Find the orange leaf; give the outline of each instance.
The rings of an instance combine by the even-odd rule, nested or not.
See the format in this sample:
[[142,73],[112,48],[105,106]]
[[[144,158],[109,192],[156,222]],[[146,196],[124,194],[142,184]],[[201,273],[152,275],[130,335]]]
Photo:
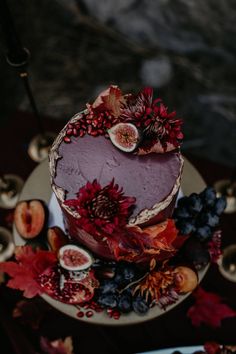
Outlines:
[[92,108],[101,111],[101,110],[105,110],[110,112],[116,117],[120,116],[121,110],[121,104],[125,101],[121,91],[118,87],[119,86],[112,85],[111,86],[100,94],[92,105]]

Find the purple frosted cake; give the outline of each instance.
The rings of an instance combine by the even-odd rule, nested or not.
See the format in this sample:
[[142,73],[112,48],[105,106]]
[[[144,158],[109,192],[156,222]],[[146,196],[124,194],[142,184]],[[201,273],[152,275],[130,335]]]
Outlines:
[[[172,229],[172,235],[174,226],[170,221],[179,187],[183,165],[183,160],[179,148],[183,136],[181,130],[181,121],[175,117],[175,112],[169,112],[160,99],[154,100],[152,89],[147,88],[136,95],[131,94],[123,95],[120,89],[116,86],[112,86],[105,91],[101,93],[93,104],[87,104],[87,109],[73,117],[59,134],[53,145],[50,155],[50,170],[52,186],[62,210],[66,227],[71,237],[81,243],[97,255],[110,259],[121,259],[139,261],[149,258],[149,254],[155,255],[155,240],[156,234]],[[152,235],[152,241],[140,242],[140,235],[145,233]],[[163,255],[171,249],[169,244],[163,251]]]

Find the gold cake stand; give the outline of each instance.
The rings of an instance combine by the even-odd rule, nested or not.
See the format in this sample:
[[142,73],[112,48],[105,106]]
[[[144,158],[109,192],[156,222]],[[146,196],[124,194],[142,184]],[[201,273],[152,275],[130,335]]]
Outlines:
[[[90,323],[104,325],[126,325],[137,324],[158,317],[169,311],[182,302],[189,294],[181,295],[178,301],[175,304],[169,305],[165,311],[156,306],[150,309],[147,314],[142,316],[132,312],[128,314],[122,314],[119,321],[109,317],[106,312],[98,313],[95,312],[93,316],[89,318],[85,317],[81,318],[77,318],[78,308],[73,305],[68,305],[53,299],[44,293],[42,297],[45,301],[61,312],[78,320]],[[19,200],[40,199],[44,201],[47,205],[52,197],[52,192],[50,182],[48,160],[46,159],[35,168],[27,180],[22,190]],[[190,162],[185,158],[181,187],[184,195],[188,195],[194,192],[200,192],[207,186],[198,172]],[[16,245],[22,245],[26,242],[19,236],[14,226],[13,232],[14,240]],[[198,272],[199,281],[202,280],[207,271],[208,267],[205,267],[204,269]]]

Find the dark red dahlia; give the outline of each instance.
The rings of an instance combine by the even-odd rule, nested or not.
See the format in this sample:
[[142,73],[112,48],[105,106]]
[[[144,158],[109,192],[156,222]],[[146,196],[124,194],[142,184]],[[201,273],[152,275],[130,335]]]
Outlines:
[[81,188],[77,194],[77,199],[69,200],[65,202],[65,204],[75,209],[81,216],[78,220],[78,224],[81,228],[95,236],[101,236],[105,234],[111,234],[117,228],[126,225],[135,202],[135,198],[125,196],[117,184],[114,183],[114,180],[109,184],[103,188],[101,186],[95,179],[92,183],[88,182],[85,186]]
[[136,96],[130,96],[126,98],[127,102],[122,110],[121,119],[127,121],[131,122],[142,129],[144,144],[145,146],[145,141],[150,149],[150,144],[153,145],[159,140],[165,151],[167,144],[173,145],[174,148],[178,148],[183,138],[183,134],[181,131],[182,120],[176,118],[176,111],[169,113],[167,107],[162,102],[160,98],[153,100],[153,88],[146,88]]

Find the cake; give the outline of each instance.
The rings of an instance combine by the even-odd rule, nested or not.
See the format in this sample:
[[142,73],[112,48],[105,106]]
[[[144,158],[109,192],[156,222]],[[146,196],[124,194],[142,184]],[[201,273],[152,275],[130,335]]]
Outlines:
[[[136,234],[161,224],[163,229],[174,228],[173,224],[168,226],[166,221],[171,217],[180,185],[183,163],[183,159],[179,149],[183,136],[181,129],[181,120],[176,118],[176,112],[169,112],[160,99],[153,99],[153,89],[147,88],[137,94],[123,94],[117,86],[111,86],[100,94],[93,104],[88,104],[84,111],[75,115],[66,125],[57,138],[52,147],[50,155],[50,171],[52,187],[60,205],[69,235],[97,255],[104,258],[119,260],[120,253],[125,260],[129,260],[134,246],[130,244],[123,246],[130,249],[125,256],[119,245],[132,236],[136,241]],[[141,245],[133,260],[140,261],[144,260],[141,248],[147,248],[146,255],[149,259],[148,252],[154,254],[155,250],[154,242],[148,241],[146,246]],[[95,211],[84,209],[83,196],[92,192],[94,201],[90,201],[90,209],[94,207]],[[171,245],[166,245],[164,251],[174,250]],[[91,218],[87,223],[82,219]],[[115,194],[117,199],[111,200]]]
[[[183,136],[181,129],[182,121],[176,117],[176,112],[170,112],[160,99],[154,99],[152,89],[146,88],[137,94],[123,94],[117,86],[110,86],[107,90],[103,91],[93,103],[87,105],[85,110],[75,115],[60,132],[53,145],[49,156],[52,187],[61,209],[65,226],[64,231],[57,225],[47,225],[47,216],[52,210],[41,200],[29,200],[19,202],[15,210],[14,219],[16,229],[26,244],[16,249],[16,260],[2,263],[0,268],[11,276],[14,280],[9,282],[8,286],[22,290],[27,298],[43,292],[57,301],[72,305],[73,317],[88,320],[94,315],[94,323],[111,323],[103,315],[104,311],[112,320],[118,320],[122,314],[125,323],[131,321],[124,316],[134,313],[141,317],[151,310],[150,318],[157,316],[169,306],[183,300],[185,296],[196,288],[209,262],[217,262],[221,253],[221,232],[218,228],[219,218],[226,206],[225,197],[217,198],[216,192],[211,186],[198,193],[193,193],[176,200],[180,186],[183,163],[180,146]],[[135,321],[141,322],[142,318],[134,317]]]

